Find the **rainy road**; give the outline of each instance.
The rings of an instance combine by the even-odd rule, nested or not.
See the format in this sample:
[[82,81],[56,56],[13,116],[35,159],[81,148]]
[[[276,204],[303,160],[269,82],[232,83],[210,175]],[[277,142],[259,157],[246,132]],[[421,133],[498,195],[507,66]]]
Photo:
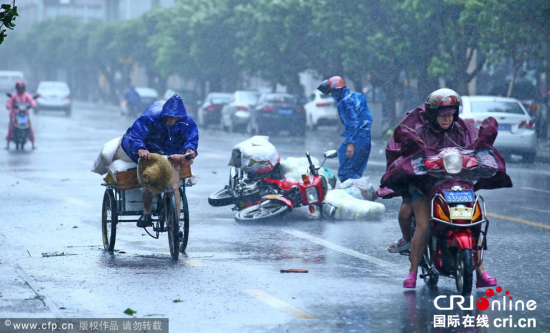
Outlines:
[[[248,138],[245,134],[227,134],[215,129],[200,131],[199,155],[192,170],[201,176],[199,183],[188,190],[191,214],[191,229],[187,254],[177,263],[171,263],[166,234],[157,240],[150,238],[131,222],[119,226],[115,254],[108,254],[103,250],[100,227],[103,191],[101,176],[89,171],[103,143],[124,133],[131,121],[111,108],[104,109],[90,104],[76,103],[70,119],[60,113],[46,112],[33,116],[38,149],[31,152],[1,151],[0,168],[2,179],[0,229],[0,317],[34,317],[123,318],[125,309],[134,309],[136,317],[168,317],[172,332],[423,332],[434,329],[434,315],[456,316],[461,321],[455,331],[477,331],[468,327],[467,316],[487,315],[489,328],[478,329],[484,332],[547,332],[550,326],[550,287],[547,283],[550,261],[546,247],[550,231],[548,197],[550,193],[550,172],[546,163],[529,166],[512,163],[508,165],[515,188],[482,192],[492,217],[485,267],[516,300],[536,300],[536,309],[523,311],[459,310],[436,310],[433,300],[439,295],[451,296],[455,290],[453,279],[441,278],[438,291],[429,291],[420,280],[415,291],[404,290],[401,283],[408,270],[408,258],[386,252],[387,246],[400,235],[397,220],[400,200],[384,200],[386,212],[380,221],[322,221],[302,207],[290,215],[287,220],[265,225],[242,225],[235,223],[230,207],[212,208],[207,203],[208,194],[224,186],[228,178],[230,149],[237,143]],[[285,135],[271,139],[283,157],[302,157],[306,150],[319,158],[324,150],[335,149],[341,144],[336,132],[328,128],[296,140]],[[376,187],[385,166],[381,143],[375,141],[367,173]],[[504,319],[510,319],[512,327],[523,319],[535,318],[537,328],[501,328]],[[308,274],[281,274],[280,269],[309,269]],[[473,293],[474,301],[486,294],[480,288]],[[3,134],[7,125],[7,114],[0,121]],[[331,159],[326,165],[335,171],[338,163]]]

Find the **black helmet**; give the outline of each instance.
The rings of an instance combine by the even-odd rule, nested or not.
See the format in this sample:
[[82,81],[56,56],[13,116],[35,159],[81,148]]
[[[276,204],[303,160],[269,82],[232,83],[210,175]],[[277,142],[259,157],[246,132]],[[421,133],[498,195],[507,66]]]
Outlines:
[[18,81],[17,83],[16,81],[15,88],[16,92],[20,94],[25,92],[26,91],[26,87],[24,82],[22,81]]

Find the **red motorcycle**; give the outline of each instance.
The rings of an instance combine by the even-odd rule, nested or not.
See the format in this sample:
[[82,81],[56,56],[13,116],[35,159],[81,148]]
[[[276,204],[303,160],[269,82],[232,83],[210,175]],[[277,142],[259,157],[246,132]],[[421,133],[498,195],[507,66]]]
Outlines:
[[[435,185],[435,193],[431,202],[431,214],[427,247],[420,264],[422,272],[421,276],[429,288],[434,288],[437,284],[440,275],[455,278],[458,292],[464,295],[469,295],[472,289],[474,271],[483,261],[483,253],[487,248],[487,235],[489,222],[486,216],[484,199],[474,193],[474,182],[482,178],[490,177],[496,173],[497,166],[492,149],[484,149],[472,151],[468,151],[457,148],[444,148],[437,156],[423,157],[415,157],[412,161],[416,174],[434,176],[439,180]],[[413,219],[412,233],[414,234],[415,220]]]
[[[273,185],[277,189],[276,193],[267,194],[262,196],[261,200],[255,204],[239,211],[235,216],[236,222],[247,222],[271,220],[280,217],[287,212],[301,206],[308,206],[311,213],[315,213],[315,206],[322,206],[328,190],[328,186],[327,179],[319,174],[318,170],[322,167],[327,158],[333,158],[337,157],[337,150],[331,150],[324,153],[325,158],[320,168],[314,165],[308,152],[306,154],[309,164],[309,174],[303,174],[301,182],[294,179],[275,179],[265,178],[263,182]],[[336,208],[332,207],[328,214],[334,214]],[[323,209],[319,210],[323,215]]]

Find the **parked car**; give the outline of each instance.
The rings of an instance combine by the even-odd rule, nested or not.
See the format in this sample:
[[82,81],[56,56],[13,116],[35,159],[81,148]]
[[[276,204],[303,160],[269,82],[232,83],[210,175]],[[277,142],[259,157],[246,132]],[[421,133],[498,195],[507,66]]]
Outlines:
[[216,125],[220,124],[221,110],[225,104],[229,103],[232,98],[233,94],[229,93],[216,92],[212,92],[207,95],[203,104],[198,108],[197,113],[197,118],[199,126],[206,128],[211,125]]
[[57,110],[64,111],[68,116],[72,111],[72,105],[71,92],[69,87],[66,82],[52,81],[43,81],[38,84],[37,93],[38,96],[36,100],[37,106],[33,112],[38,113],[44,110]]
[[190,116],[194,120],[196,120],[198,108],[202,103],[197,93],[193,91],[189,90],[176,90],[168,89],[164,95],[164,100],[167,100],[175,94],[177,94],[181,97],[185,107],[188,116]]
[[465,120],[479,127],[484,119],[488,117],[494,117],[498,122],[498,134],[494,145],[499,151],[504,152],[516,153],[522,155],[524,160],[528,162],[534,162],[537,152],[537,138],[535,130],[535,124],[528,112],[518,100],[513,98],[489,96],[462,96],[463,104],[460,109],[460,116]]
[[250,111],[256,104],[260,93],[256,91],[246,91],[240,90],[234,92],[232,97],[228,104],[224,105],[221,111],[221,116],[220,121],[222,129],[231,132],[238,130],[242,130],[246,129],[250,118]]
[[154,89],[153,88],[141,87],[136,87],[135,89],[138,94],[139,94],[141,98],[141,102],[138,108],[139,114],[134,116],[138,116],[142,114],[153,102],[158,101],[160,100],[158,92]]
[[[547,105],[543,101],[542,95],[539,89],[529,81],[522,80],[515,82],[511,97],[517,99],[522,103],[533,119],[536,125],[536,131],[539,138],[546,138],[548,134],[548,129],[550,122]],[[491,89],[491,95],[500,96],[507,96],[509,84],[504,84]]]
[[6,93],[11,93],[14,91],[15,87],[15,83],[19,81],[24,81],[24,76],[23,72],[17,71],[0,71],[0,92],[3,96],[5,92]]
[[263,134],[276,133],[282,130],[288,130],[293,135],[305,135],[306,125],[305,109],[299,105],[295,96],[285,93],[263,93],[260,97],[256,105],[251,111],[251,117],[246,131],[250,134]]
[[315,90],[310,97],[310,101],[304,105],[306,116],[306,124],[308,129],[315,130],[320,126],[326,125],[333,126],[337,126],[341,123],[339,117],[337,109],[337,104],[331,96],[325,97],[319,90]]

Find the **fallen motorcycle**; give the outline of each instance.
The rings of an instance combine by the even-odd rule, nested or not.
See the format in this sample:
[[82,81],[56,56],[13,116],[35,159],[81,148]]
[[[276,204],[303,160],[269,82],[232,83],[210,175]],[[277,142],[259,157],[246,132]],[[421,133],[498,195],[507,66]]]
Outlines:
[[[325,158],[320,168],[314,165],[308,152],[305,153],[309,164],[309,174],[303,174],[301,182],[294,179],[275,179],[265,178],[262,182],[267,183],[266,188],[269,188],[273,193],[262,195],[258,202],[237,212],[234,219],[239,222],[265,221],[277,218],[289,211],[301,206],[308,206],[311,213],[315,213],[315,206],[322,206],[329,187],[327,180],[324,176],[319,175],[319,170],[327,159],[337,157],[337,150],[331,150],[324,153]],[[329,211],[329,215],[333,215],[336,209],[332,207]],[[319,210],[323,215],[323,209]]]

